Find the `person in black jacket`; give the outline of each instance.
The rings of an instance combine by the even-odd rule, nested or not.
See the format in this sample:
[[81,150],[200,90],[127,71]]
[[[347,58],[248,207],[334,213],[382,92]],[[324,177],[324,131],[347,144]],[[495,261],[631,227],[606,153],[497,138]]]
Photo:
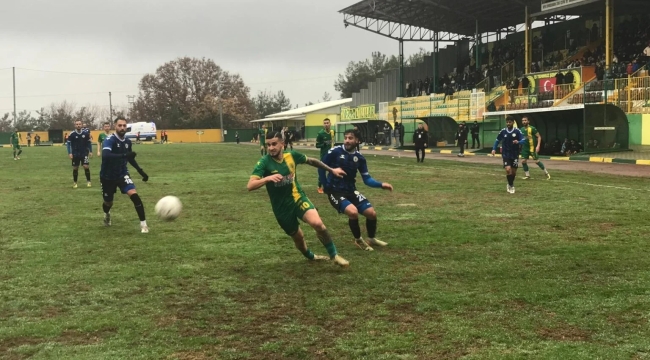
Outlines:
[[472,142],[472,149],[479,148],[480,148],[479,131],[479,126],[477,121],[475,121],[471,128]]
[[457,143],[460,148],[460,153],[457,155],[460,157],[464,157],[464,151],[467,140],[468,131],[463,123],[461,123],[456,134],[456,137]]
[[[421,122],[413,135],[413,142],[415,145],[416,156],[418,162],[423,162],[425,155],[425,148],[427,147],[428,139],[428,132],[423,128],[423,124]],[[420,151],[422,155],[420,156]]]

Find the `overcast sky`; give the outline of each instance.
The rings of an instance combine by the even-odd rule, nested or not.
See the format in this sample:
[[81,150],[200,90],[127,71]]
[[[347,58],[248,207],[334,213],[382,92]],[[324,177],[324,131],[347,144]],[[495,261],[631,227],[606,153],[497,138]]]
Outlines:
[[[266,89],[271,91],[284,90],[294,106],[318,101],[326,90],[337,100],[339,95],[332,86],[338,74],[343,72],[349,61],[366,59],[373,50],[395,55],[399,49],[396,41],[353,27],[343,28],[343,16],[338,11],[358,1],[352,0],[119,0],[106,1],[86,0],[16,0],[3,3],[0,25],[0,69],[16,67],[17,109],[35,110],[63,100],[73,101],[79,106],[92,104],[108,107],[108,91],[113,92],[113,107],[127,106],[127,95],[138,95],[137,83],[143,74],[154,72],[157,67],[168,61],[184,56],[210,58],[227,71],[241,75],[253,94]],[[11,112],[13,107],[11,69],[0,70],[0,113]],[[420,43],[407,43],[404,48],[407,55],[418,50]],[[134,74],[130,75],[85,75],[63,74],[54,72],[110,74]],[[22,69],[53,71],[46,72]]]

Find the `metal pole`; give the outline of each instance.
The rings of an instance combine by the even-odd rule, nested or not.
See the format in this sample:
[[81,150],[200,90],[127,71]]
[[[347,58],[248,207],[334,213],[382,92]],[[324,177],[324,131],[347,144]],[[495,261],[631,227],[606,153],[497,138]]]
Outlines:
[[13,109],[14,127],[18,126],[17,125],[16,110],[16,94],[15,75],[15,67],[12,68],[13,72]]
[[404,55],[403,40],[399,40],[399,93],[398,91],[399,97],[404,97]]
[[434,65],[433,72],[433,93],[436,93],[438,90],[438,77],[439,79],[438,72],[439,67],[438,63],[439,57],[438,59],[439,47],[439,33],[435,31],[434,36],[434,42],[433,40],[434,46],[433,61]]
[[110,110],[109,118],[112,122],[113,118],[112,101],[112,95],[110,91],[109,94],[109,112]]
[[476,50],[476,58],[475,63],[477,71],[478,69],[479,71],[481,67],[480,60],[480,50],[481,40],[479,32],[479,23],[477,18],[476,23],[475,46]]
[[528,6],[526,6],[525,9],[525,72],[526,74],[530,73],[530,50],[531,52],[530,45],[529,22],[529,17]]
[[222,137],[222,142],[225,142],[225,137],[223,123],[222,103],[220,98],[219,103],[219,109],[220,121],[220,125]]

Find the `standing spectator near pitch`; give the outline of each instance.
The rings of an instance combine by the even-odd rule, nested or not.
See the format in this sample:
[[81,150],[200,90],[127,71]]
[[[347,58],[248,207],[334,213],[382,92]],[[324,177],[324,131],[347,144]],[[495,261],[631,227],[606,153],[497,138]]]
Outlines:
[[399,122],[395,122],[394,125],[393,131],[393,135],[395,142],[394,147],[399,147],[400,131],[400,126]]
[[258,132],[259,136],[260,150],[262,156],[266,155],[267,153],[267,148],[265,140],[266,140],[267,128],[265,124],[263,124],[261,128],[260,128]]
[[237,130],[235,134],[236,144],[239,144],[240,142],[240,140],[239,135]]
[[26,139],[27,141],[28,147],[31,147],[31,143],[32,137],[31,133],[27,133]]
[[[331,128],[331,124],[329,118],[325,118],[323,121],[323,129],[321,129],[317,135],[316,142],[316,148],[320,149],[320,158],[321,162],[324,157],[333,146],[335,136],[334,132]],[[320,179],[325,176],[325,170],[318,168],[318,193],[322,194],[323,192],[322,184]]]
[[[415,146],[415,150],[417,159],[417,162],[423,162],[425,157],[425,150],[427,146],[428,140],[428,132],[424,128],[422,123],[420,123],[417,128],[413,135],[413,142]],[[421,157],[420,155],[421,152]]]
[[464,124],[460,123],[455,138],[460,149],[460,154],[459,152],[458,157],[464,157],[465,143],[466,145],[467,139],[467,134],[468,134],[467,130],[464,125]]
[[500,141],[502,144],[502,155],[503,165],[506,171],[508,184],[507,187],[507,191],[511,194],[515,193],[514,181],[516,176],[516,172],[518,167],[519,151],[519,145],[526,146],[526,139],[519,129],[513,127],[515,120],[512,116],[508,115],[506,119],[506,123],[507,127],[501,130],[496,139],[491,153],[494,156]]
[[479,125],[477,121],[475,121],[471,128],[472,142],[472,149],[476,149],[474,148],[480,149],[479,130]]

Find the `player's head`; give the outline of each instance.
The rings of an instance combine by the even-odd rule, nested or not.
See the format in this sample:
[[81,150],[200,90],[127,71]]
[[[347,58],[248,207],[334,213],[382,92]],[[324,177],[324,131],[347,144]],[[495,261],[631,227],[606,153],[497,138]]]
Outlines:
[[268,152],[271,157],[278,158],[282,155],[284,148],[284,142],[282,137],[282,133],[278,131],[274,131],[272,132],[268,132],[266,136],[266,143]]
[[344,147],[346,151],[351,151],[355,150],[359,142],[359,138],[360,138],[358,130],[353,129],[349,129],[344,132]]
[[105,122],[103,125],[103,129],[105,132],[109,132],[111,127],[110,123],[109,122]]
[[508,129],[512,129],[514,126],[515,120],[513,116],[509,115],[506,118],[506,124]]
[[325,118],[323,121],[323,125],[326,131],[330,131],[331,123],[329,118]]
[[82,126],[83,128],[87,128],[87,124],[85,123],[83,123]]
[[523,126],[528,126],[529,124],[529,118],[526,116],[525,115],[522,119],[522,122]]
[[115,122],[115,130],[118,136],[123,138],[125,136],[127,129],[127,119],[122,116],[120,116],[115,119],[114,124]]
[[82,124],[81,120],[76,120],[74,124],[75,124],[75,129],[77,130],[81,130],[82,128]]

